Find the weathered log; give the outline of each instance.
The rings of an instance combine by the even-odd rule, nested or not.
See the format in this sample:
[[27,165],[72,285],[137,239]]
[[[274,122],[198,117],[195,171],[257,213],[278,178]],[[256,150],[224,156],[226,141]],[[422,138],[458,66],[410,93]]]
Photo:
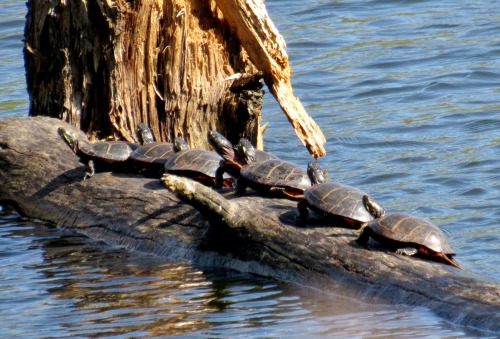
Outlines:
[[296,282],[372,302],[387,302],[427,307],[446,320],[459,325],[498,332],[500,328],[500,284],[476,277],[474,273],[438,263],[392,254],[370,241],[368,248],[355,244],[357,233],[352,230],[321,225],[314,218],[304,224],[297,219],[296,202],[283,199],[267,198],[254,194],[238,197],[229,189],[221,194],[191,180],[170,175],[164,177],[163,182],[174,194],[163,187],[159,180],[149,179],[133,174],[99,173],[89,180],[81,181],[85,167],[56,133],[59,126],[71,127],[56,119],[37,117],[24,119],[16,118],[0,120],[0,203],[11,205],[25,216],[69,228],[111,244],[123,246],[129,249],[164,257],[189,260],[196,264],[223,267]]

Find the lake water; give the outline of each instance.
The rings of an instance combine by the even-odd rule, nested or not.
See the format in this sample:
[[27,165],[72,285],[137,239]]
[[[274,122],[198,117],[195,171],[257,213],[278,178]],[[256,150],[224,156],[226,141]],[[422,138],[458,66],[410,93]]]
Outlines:
[[[332,179],[363,188],[381,202],[388,211],[405,211],[428,218],[441,227],[446,234],[461,266],[493,281],[500,280],[500,41],[500,2],[491,0],[399,1],[266,0],[266,4],[271,17],[287,42],[295,93],[322,129],[327,139],[327,155],[320,160]],[[493,333],[473,333],[449,324],[424,308],[367,304],[328,293],[293,284],[239,273],[194,266],[186,262],[168,261],[123,251],[69,232],[22,220],[14,214],[0,216],[0,313],[2,336],[23,338],[78,337],[155,337],[170,336],[204,338],[225,337],[391,337],[395,338],[497,336]],[[23,1],[3,0],[0,10],[0,116],[26,116],[28,109],[22,51],[25,5]],[[310,158],[271,96],[266,94],[263,120],[270,123],[265,136],[267,149],[286,159],[305,165]]]

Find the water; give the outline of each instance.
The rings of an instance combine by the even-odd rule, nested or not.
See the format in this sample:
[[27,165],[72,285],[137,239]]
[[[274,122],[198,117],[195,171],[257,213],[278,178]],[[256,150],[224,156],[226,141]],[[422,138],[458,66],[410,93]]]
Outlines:
[[[274,22],[287,41],[295,93],[322,129],[327,139],[327,156],[320,160],[333,179],[360,187],[382,202],[388,211],[405,211],[429,218],[444,230],[461,266],[491,280],[500,279],[500,105],[497,100],[500,89],[500,41],[496,38],[500,25],[500,7],[498,1],[331,1],[267,0],[266,5]],[[2,334],[7,337],[152,337],[171,336],[203,338],[224,337],[461,337],[475,335],[445,323],[428,310],[386,305],[369,305],[293,284],[243,274],[193,266],[185,262],[167,262],[114,248],[64,231],[24,221],[13,215],[0,217],[0,311]],[[28,109],[22,53],[23,26],[26,9],[23,1],[3,0],[0,12],[0,116],[25,116]],[[304,165],[310,159],[270,95],[266,95],[263,120],[270,122],[266,135],[266,148],[278,155]]]

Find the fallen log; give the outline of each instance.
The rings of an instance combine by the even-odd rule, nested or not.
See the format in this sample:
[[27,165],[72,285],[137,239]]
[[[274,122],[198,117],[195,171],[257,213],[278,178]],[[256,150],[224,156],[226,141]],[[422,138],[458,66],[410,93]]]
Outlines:
[[320,226],[314,218],[304,224],[297,219],[296,202],[283,199],[265,198],[252,193],[238,198],[230,188],[221,194],[191,180],[171,175],[163,176],[162,182],[133,174],[99,173],[89,180],[81,181],[86,168],[58,136],[57,128],[62,126],[84,135],[60,120],[42,117],[29,118],[12,118],[0,120],[0,203],[12,206],[25,216],[75,230],[84,235],[133,250],[173,259],[186,259],[196,264],[228,268],[295,282],[370,302],[394,303],[427,307],[444,319],[458,325],[490,331],[500,332],[500,285],[477,277],[472,272],[437,263],[394,255],[370,241],[368,248],[355,244],[357,234],[351,229]]

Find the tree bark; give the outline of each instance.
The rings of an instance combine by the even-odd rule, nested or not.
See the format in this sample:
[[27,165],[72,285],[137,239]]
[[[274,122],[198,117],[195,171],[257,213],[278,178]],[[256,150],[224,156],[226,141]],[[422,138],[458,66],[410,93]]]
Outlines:
[[[260,148],[262,138],[261,117],[262,91],[258,79],[263,77],[285,112],[300,138],[314,156],[323,156],[325,139],[319,128],[305,111],[291,89],[290,76],[291,72],[284,49],[284,42],[267,15],[264,5],[258,0],[241,1],[237,0],[157,0],[75,1],[29,0],[25,36],[25,54],[28,90],[30,97],[30,116],[42,115],[60,118],[83,130],[92,139],[110,137],[137,142],[134,130],[139,121],[150,125],[158,141],[170,141],[179,136],[184,137],[192,147],[207,148],[206,133],[210,128],[225,132],[234,144],[244,135]],[[237,89],[231,87],[233,74],[257,74],[259,70],[263,72],[245,87]]]
[[[486,282],[484,277],[478,277],[472,272],[437,263],[409,257],[398,256],[371,242],[367,248],[354,242],[358,235],[352,230],[319,224],[314,217],[305,224],[299,221],[295,202],[283,199],[272,199],[249,193],[242,197],[236,196],[231,188],[222,194],[191,180],[171,175],[162,178],[166,189],[159,182],[133,174],[98,173],[89,180],[81,181],[86,168],[56,133],[59,126],[71,129],[69,125],[59,120],[42,117],[30,118],[15,118],[0,120],[0,203],[12,206],[25,216],[68,228],[111,244],[166,258],[191,261],[196,264],[228,268],[296,282],[369,302],[395,303],[427,307],[446,320],[458,325],[499,333],[500,329],[500,285],[494,281]],[[84,133],[75,130],[82,138]]]
[[236,73],[257,73],[257,69],[249,60],[239,41],[231,36],[230,28],[220,16],[212,1],[192,0],[80,1],[32,1],[28,1],[28,12],[25,33],[25,55],[28,89],[30,96],[30,114],[57,117],[83,130],[91,139],[111,137],[136,142],[135,127],[140,121],[150,125],[157,140],[171,141],[178,136],[184,137],[193,147],[207,148],[206,133],[209,129],[232,132],[227,136],[235,143],[242,135],[257,141],[261,120],[261,101],[263,93],[258,82],[240,92],[230,90],[231,82],[225,79]]

